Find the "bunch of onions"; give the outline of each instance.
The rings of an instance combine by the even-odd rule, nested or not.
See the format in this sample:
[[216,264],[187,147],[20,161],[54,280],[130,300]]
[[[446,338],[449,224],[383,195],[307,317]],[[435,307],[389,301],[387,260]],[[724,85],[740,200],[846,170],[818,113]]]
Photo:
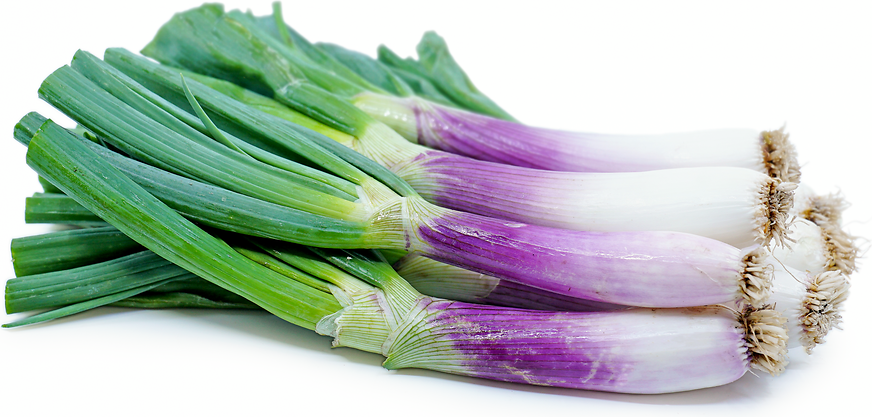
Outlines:
[[[829,245],[814,268],[806,262],[821,245],[793,245],[791,210],[800,173],[784,132],[723,131],[643,138],[570,134],[524,127],[479,93],[464,106],[502,119],[458,109],[450,92],[433,103],[412,95],[407,79],[438,89],[439,82],[409,71],[383,77],[396,87],[392,92],[369,81],[367,68],[393,71],[360,59],[338,47],[314,46],[285,26],[280,13],[265,19],[207,4],[172,18],[143,52],[162,65],[121,49],[107,49],[104,62],[83,50],[43,82],[39,96],[81,125],[79,132],[66,129],[33,112],[16,125],[15,138],[28,146],[28,164],[47,181],[46,190],[27,201],[28,220],[100,227],[17,240],[13,246],[17,278],[7,282],[7,313],[55,308],[7,326],[37,323],[104,305],[144,307],[258,308],[334,339],[334,344],[385,355],[387,369],[411,367],[519,383],[631,393],[673,392],[726,384],[754,367],[776,375],[784,369],[789,345],[811,350],[840,320],[856,250],[851,239],[827,230],[819,235]],[[646,148],[633,157],[626,150],[661,138],[659,157]],[[520,136],[552,148],[547,153],[519,142]],[[685,156],[674,151],[691,143],[702,144]],[[577,153],[622,159],[580,159]],[[714,146],[723,139],[735,153]],[[808,216],[822,230],[821,215]]]

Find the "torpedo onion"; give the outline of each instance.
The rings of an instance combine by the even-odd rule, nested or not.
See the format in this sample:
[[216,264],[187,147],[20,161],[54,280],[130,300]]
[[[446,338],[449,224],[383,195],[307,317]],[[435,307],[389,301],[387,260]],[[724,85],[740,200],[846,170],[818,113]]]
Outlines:
[[[669,392],[717,385],[733,381],[753,366],[778,374],[785,364],[786,338],[782,319],[772,310],[747,311],[735,316],[720,308],[651,311],[643,308],[629,313],[553,313],[478,306],[420,296],[384,265],[376,265],[372,257],[351,252],[325,253],[331,261],[350,268],[374,287],[349,294],[350,303],[340,309],[335,297],[254,262],[181,217],[89,150],[84,142],[60,130],[43,126],[30,143],[27,163],[69,195],[144,246],[212,282],[240,294],[290,321],[311,329],[317,317],[317,331],[335,336],[334,343],[385,354],[387,368],[417,367],[505,381],[622,392]],[[622,324],[624,332],[603,332]],[[549,355],[533,354],[550,347]]]
[[[334,336],[334,343],[385,354],[387,368],[417,367],[484,378],[532,384],[639,393],[669,392],[713,386],[734,381],[753,366],[775,374],[784,369],[786,350],[785,320],[772,310],[745,310],[739,315],[720,308],[669,310],[639,309],[629,313],[552,313],[473,305],[421,296],[387,266],[369,255],[345,251],[318,251],[332,261],[376,288],[353,292],[344,300],[248,259],[177,214],[90,150],[85,142],[47,122],[34,136],[28,147],[28,165],[91,211],[161,257],[250,300],[290,322]],[[614,331],[616,323],[623,326],[621,331]]]
[[563,131],[532,127],[433,103],[417,97],[401,98],[371,93],[362,93],[354,98],[355,105],[415,143],[452,153],[492,162],[538,169],[577,172],[629,172],[676,168],[711,166],[728,166],[752,169],[774,178],[789,182],[798,182],[800,175],[795,150],[784,130],[760,131],[741,129],[729,129],[650,135],[614,135]]
[[[556,294],[509,282],[418,256],[408,255],[393,265],[398,273],[418,290],[427,295],[475,303],[553,311],[607,311],[623,308],[617,305],[602,304]],[[803,346],[808,353],[818,344],[822,344],[827,333],[841,323],[842,304],[847,299],[850,283],[840,271],[827,271],[815,274],[805,273],[786,266],[770,258],[764,266],[773,271],[773,293],[769,300],[773,302],[773,307],[785,317],[790,334],[789,347]]]
[[[386,365],[396,368],[408,365],[460,374],[514,382],[622,392],[653,393],[692,389],[729,382],[749,368],[759,368],[777,374],[784,364],[784,330],[776,328],[781,321],[773,311],[748,312],[748,318],[729,319],[730,314],[718,314],[718,308],[626,311],[624,315],[553,313],[545,315],[532,311],[478,306],[417,295],[409,299],[397,278],[378,265],[363,266],[359,263],[351,265],[355,272],[369,274],[382,283],[381,292],[363,283],[358,284],[347,278],[335,296],[347,303],[346,309],[320,320],[318,329],[336,337],[335,343],[385,354],[389,359]],[[37,323],[93,308],[111,301],[109,305],[142,308],[165,307],[175,300],[175,306],[209,308],[251,308],[243,301],[215,301],[187,292],[194,286],[191,278],[165,280],[157,287],[148,284],[149,270],[133,271],[121,265],[133,257],[128,256],[121,262],[104,262],[126,273],[103,278],[102,286],[87,283],[70,271],[63,271],[69,280],[66,287],[32,285],[46,277],[23,277],[7,282],[7,306],[22,307],[22,299],[10,304],[10,294],[17,296],[21,291],[9,291],[9,287],[31,286],[30,308],[38,305],[32,301],[54,297],[76,303],[5,325],[11,327]],[[430,312],[461,321],[471,315],[498,319],[487,321],[492,329],[455,327],[452,332],[456,349],[419,348],[406,341],[394,341],[399,336],[409,336],[409,327],[444,331],[445,323],[412,315],[422,304],[430,306]],[[280,260],[264,254],[254,255],[248,250],[236,248],[240,253],[271,269],[296,275],[306,275],[293,268],[300,265],[285,256]],[[709,371],[697,363],[694,370],[678,373],[672,370],[707,356],[728,357],[730,363]],[[639,346],[661,339],[664,331],[688,342],[683,348],[658,345],[646,354]],[[312,287],[329,287],[331,283],[316,281],[319,277],[334,283],[330,264],[323,264],[308,281]],[[615,323],[627,325],[636,333],[605,334],[596,327],[610,328]],[[156,262],[187,276],[192,274],[160,258],[154,257]],[[492,342],[474,346],[462,342],[463,337],[479,339],[485,337]],[[729,335],[736,331],[741,336],[744,325],[757,334],[746,336],[746,342]],[[530,327],[518,333],[516,324],[499,324],[500,318],[518,321]],[[519,350],[514,346],[535,335],[539,341]],[[328,259],[349,258],[348,253],[326,253]],[[762,315],[768,323],[749,324],[745,321]],[[581,359],[593,355],[602,359],[597,366]],[[140,286],[125,291],[123,281],[140,282]],[[490,352],[505,351],[506,347],[515,347],[512,353],[497,357]],[[549,350],[549,355],[532,356],[534,350],[541,353],[543,346]],[[742,360],[724,353],[737,349]],[[595,334],[588,341],[576,337],[586,333]],[[673,353],[662,359],[661,347]],[[288,253],[283,250],[272,250],[278,257]],[[634,367],[621,366],[626,361],[637,363]],[[444,358],[449,358],[454,365],[447,368]],[[513,361],[511,369],[504,365],[505,361]],[[518,375],[529,375],[528,379],[518,380]],[[678,350],[689,356],[681,360]],[[122,297],[148,289],[130,298]],[[606,354],[604,345],[609,345],[610,354]],[[221,291],[212,285],[211,293]],[[755,355],[752,349],[765,354]]]
[[[396,271],[418,291],[429,296],[479,304],[549,311],[605,311],[629,308],[625,306],[601,303],[566,296],[499,279],[441,263],[412,254],[401,259],[393,265]],[[836,270],[814,275],[799,272],[770,259],[765,267],[774,269],[773,307],[785,317],[790,336],[787,347],[803,346],[809,354],[814,346],[824,342],[825,335],[840,323],[842,304],[847,297],[849,282]],[[18,278],[7,283],[6,296],[7,313],[26,311],[39,307],[59,306],[84,300],[75,298],[75,291],[91,296],[131,290],[128,285],[146,285],[156,281],[153,275],[133,276],[146,273],[134,270],[135,263],[118,259],[105,262],[109,267],[100,268],[95,266]],[[239,308],[249,307],[212,291],[192,287],[190,278],[157,287],[124,303],[108,298],[115,305],[152,308],[161,307]],[[95,257],[89,251],[105,257],[107,252],[96,242],[89,242],[91,234],[63,232],[56,232],[23,239],[24,244],[13,241],[14,256],[38,261],[39,256],[46,257],[46,251],[40,251],[41,242],[53,243],[62,239],[74,248],[57,248],[56,253],[68,259],[79,257],[82,266]],[[116,229],[114,235],[104,230],[104,242],[119,244],[124,240],[136,244]],[[314,274],[325,273],[296,261],[294,266]],[[48,289],[52,290],[50,304],[33,305],[46,298]],[[257,261],[273,269],[275,264],[262,257]],[[92,283],[86,281],[94,274],[102,274],[110,278],[101,277]],[[76,280],[76,285],[58,285],[65,280]],[[124,258],[138,259],[144,253],[138,253]],[[182,275],[185,271],[175,266],[179,271],[171,276]],[[249,251],[242,251],[250,258],[255,259]],[[172,264],[165,261],[161,268]],[[55,318],[57,312],[46,317]]]
[[[684,171],[605,175],[542,171],[489,163],[425,148],[405,141],[389,128],[309,83],[315,82],[342,96],[364,89],[351,81],[342,79],[298,55],[258,29],[247,16],[237,12],[224,13],[220,6],[211,5],[177,15],[165,25],[143,52],[157,60],[194,71],[230,80],[270,96],[346,134],[335,138],[388,168],[403,178],[427,200],[441,206],[518,222],[570,229],[596,231],[671,230],[711,237],[739,247],[775,240],[781,243],[793,186],[769,178],[764,174],[724,168],[700,168]],[[171,71],[117,49],[106,52],[107,61],[144,84],[157,84],[181,94],[177,79]]]
[[[237,135],[213,133],[196,117],[170,104],[85,52],[78,54],[71,67],[63,67],[48,77],[40,89],[40,97],[59,108],[106,143],[157,167],[144,166],[83,138],[84,145],[128,168],[124,170],[183,213],[212,227],[322,247],[402,249],[550,291],[603,302],[654,307],[673,307],[724,303],[743,298],[758,306],[768,294],[768,276],[757,271],[756,260],[765,256],[760,248],[739,249],[710,239],[673,232],[592,233],[523,225],[445,209],[423,201],[407,184],[379,166],[319,134],[259,112],[191,80],[189,93],[207,109],[237,127]],[[253,146],[240,153],[211,139],[204,131],[245,147],[236,135],[256,136],[259,140],[297,151],[337,177],[279,158],[284,168],[268,165],[251,156],[263,151],[262,160],[278,157]],[[357,190],[360,200],[350,202],[343,190]],[[296,170],[296,176],[282,176],[286,169]],[[372,172],[383,184],[360,170]]]

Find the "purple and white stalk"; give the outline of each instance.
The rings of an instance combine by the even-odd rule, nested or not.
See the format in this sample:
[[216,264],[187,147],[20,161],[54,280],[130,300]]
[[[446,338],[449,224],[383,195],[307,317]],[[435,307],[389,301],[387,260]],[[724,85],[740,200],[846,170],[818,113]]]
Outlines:
[[690,168],[630,173],[589,173],[545,171],[483,161],[426,148],[405,141],[383,124],[374,122],[351,144],[354,149],[395,172],[427,200],[443,207],[524,223],[565,229],[610,232],[633,231],[677,231],[713,238],[741,248],[757,243],[767,244],[773,239],[781,245],[795,186],[748,169],[724,167]]
[[[556,294],[444,264],[419,256],[409,255],[395,263],[394,267],[400,275],[420,292],[430,296],[480,304],[549,311],[608,311],[628,308],[620,305],[598,303]],[[790,347],[802,346],[809,354],[816,345],[824,342],[824,338],[831,328],[837,328],[841,320],[841,306],[847,298],[850,282],[838,271],[827,271],[816,274],[804,273],[785,266],[771,257],[764,262],[764,267],[773,271],[773,292],[768,302],[787,320]]]
[[[754,367],[776,375],[786,366],[787,336],[783,318],[772,309],[749,309],[737,314],[723,307],[672,309],[634,309],[594,313],[537,311],[477,305],[422,296],[413,307],[399,318],[378,318],[378,297],[358,297],[362,306],[354,304],[320,322],[317,331],[334,337],[334,346],[346,346],[380,353],[387,357],[384,366],[389,369],[420,368],[467,376],[525,384],[628,393],[661,393],[691,390],[721,385],[734,381]],[[378,339],[384,341],[375,351]]]
[[728,129],[655,135],[611,135],[562,131],[531,127],[470,112],[438,105],[419,98],[399,98],[367,93],[355,96],[354,105],[391,127],[410,141],[441,150],[483,160],[524,167],[548,170],[580,172],[630,172],[689,167],[726,166],[752,169],[785,182],[799,182],[800,173],[795,150],[783,130],[761,132],[743,129]]
[[401,204],[385,208],[378,218],[402,219],[407,251],[420,254],[439,261],[555,293],[607,303],[648,307],[681,307],[727,303],[743,299],[756,306],[764,302],[769,293],[771,274],[761,263],[768,254],[763,248],[755,247],[742,250],[712,239],[676,232],[624,232],[602,233],[549,228],[509,222],[437,207],[418,197],[402,198]]
[[779,183],[765,175],[748,169],[724,167],[688,168],[629,173],[581,173],[537,170],[481,161],[437,151],[431,151],[393,169],[426,199],[438,205],[492,217],[558,228],[604,232],[662,230],[690,233],[715,239],[739,247],[768,242],[771,237],[780,238],[787,219],[785,212],[790,205],[791,184]]

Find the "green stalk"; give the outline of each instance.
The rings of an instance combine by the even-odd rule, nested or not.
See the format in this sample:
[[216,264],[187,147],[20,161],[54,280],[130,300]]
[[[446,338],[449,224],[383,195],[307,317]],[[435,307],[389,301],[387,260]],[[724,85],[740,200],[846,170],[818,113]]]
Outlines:
[[85,227],[98,227],[107,225],[104,221],[87,210],[70,198],[62,194],[42,193],[34,193],[33,196],[27,198],[25,205],[25,222],[29,224],[66,224]]
[[[431,31],[425,33],[417,48],[419,62],[411,59],[402,60],[394,54],[390,57],[392,63],[424,80],[449,98],[445,104],[454,107],[459,107],[506,120],[516,121],[507,112],[478,90],[450,53],[443,38]],[[334,49],[332,53],[315,46],[286,24],[283,17],[280,3],[276,1],[273,5],[273,16],[257,19],[260,27],[268,29],[265,32],[283,43],[289,51],[307,57],[328,71],[350,81],[361,78],[368,79],[373,76],[376,81],[372,84],[383,86],[384,90],[393,92],[395,85],[399,84],[403,90],[394,95],[409,96],[409,87],[388,70],[379,66],[379,62],[361,54],[353,55]],[[320,82],[310,77],[313,82],[333,93],[331,83]],[[369,87],[370,92],[381,94],[385,93]],[[232,12],[227,13],[235,19],[239,12]]]
[[308,250],[301,246],[284,242],[271,240],[253,239],[252,242],[269,255],[309,274],[337,286],[350,293],[368,290],[372,287],[354,276],[328,263]]
[[[343,309],[347,317],[329,316],[321,332],[342,334],[342,343],[376,353],[390,328],[396,327],[404,315],[414,307],[420,295],[416,290],[396,273],[378,252],[315,249],[272,240],[250,239],[250,243],[237,241],[236,252],[270,269],[320,291],[333,293],[343,304],[357,307]],[[56,273],[21,277],[8,282],[6,292],[7,308],[10,313],[63,305],[77,302],[82,305],[67,306],[10,325],[32,324],[84,311],[85,307],[91,308],[106,304],[147,308],[191,307],[210,308],[247,308],[246,302],[238,300],[236,296],[202,280],[148,251],[109,261]],[[332,329],[336,321],[369,323],[373,328]],[[130,300],[120,300],[115,293],[134,295]],[[148,285],[147,293],[141,295],[136,289]],[[162,285],[156,287],[152,285],[156,280]]]
[[[7,281],[5,293],[6,309],[9,314],[61,306],[65,307],[12,323],[9,327],[46,321],[70,315],[103,305],[125,306],[143,308],[258,308],[255,304],[237,295],[200,278],[149,251],[145,250],[134,254],[67,270],[44,274],[24,276]],[[237,252],[288,277],[326,293],[335,292],[326,282],[295,270],[294,268],[255,250],[236,247]],[[119,301],[117,294],[133,297]],[[27,250],[37,249],[30,246]]]
[[[405,159],[412,159],[420,150],[400,137],[386,126],[374,120],[354,106],[311,85],[303,84],[276,94],[283,102],[268,98],[247,90],[237,85],[199,74],[199,79],[211,86],[215,86],[219,92],[258,110],[288,121],[314,127],[338,143],[319,143],[383,183],[402,196],[418,195],[410,186],[384,167]],[[107,62],[139,82],[178,100],[184,93],[173,68],[156,63],[122,49],[108,49],[105,54]],[[344,121],[349,117],[367,128],[352,127]],[[332,113],[311,110],[313,105],[323,109],[333,107]],[[288,106],[296,106],[307,115],[290,110]],[[354,149],[366,156],[357,153],[343,147]]]
[[[384,64],[364,54],[346,49],[338,45],[332,44],[319,43],[314,46],[321,52],[328,55],[358,75],[367,79],[367,80],[394,95],[402,97],[407,97],[415,94],[413,88]],[[449,101],[440,104],[454,105]]]
[[[66,316],[103,305],[124,306],[143,308],[257,308],[254,304],[190,273],[149,251],[143,251],[128,256],[68,270],[45,274],[20,277],[7,282],[6,291],[7,313],[13,313],[60,306],[64,307],[10,324],[9,327],[36,323]],[[238,253],[270,269],[320,291],[333,294],[348,304],[352,303],[350,296],[371,292],[374,288],[301,247],[276,241],[257,240],[252,242],[266,249],[266,253],[249,244],[234,247]],[[391,279],[379,278],[377,274],[394,273],[385,265],[380,265],[372,272],[366,272],[368,280],[376,282],[380,288],[391,293],[391,288],[401,288],[402,281],[391,283]],[[352,262],[361,263],[363,258],[353,252],[338,252],[333,255],[360,258]],[[358,274],[367,269],[367,265],[359,265],[354,268]],[[120,301],[116,294],[130,295],[139,294]],[[404,292],[414,300],[416,294],[408,289]],[[313,271],[318,275],[310,275],[295,268]],[[289,264],[271,256],[267,252],[290,262]],[[404,309],[410,308],[410,301],[406,300]]]
[[121,301],[158,287],[169,281],[159,282],[98,298],[60,308],[31,316],[15,322],[1,325],[5,328],[10,328],[39,323],[68,316],[106,305]]
[[[110,294],[164,281],[182,276],[188,276],[188,272],[174,265],[150,251],[143,251],[93,265],[81,267],[68,271],[60,271],[11,279],[6,284],[5,303],[7,314],[73,304],[92,299],[94,293]],[[46,292],[51,293],[50,297],[43,296]]]
[[[114,166],[172,208],[178,210],[190,219],[216,228],[254,236],[295,241],[302,244],[322,245],[354,248],[386,244],[385,241],[396,240],[389,232],[385,234],[376,229],[369,228],[366,223],[343,221],[302,212],[263,201],[169,173],[148,165],[124,157],[78,136],[72,135],[84,146]],[[63,129],[51,123],[52,129]],[[78,211],[86,211],[83,207],[78,207]]]
[[[321,77],[303,77],[303,73],[287,55],[295,53],[285,46],[275,44],[276,40],[264,39],[260,32],[232,19],[233,13],[221,16],[219,8],[204,6],[178,14],[160,30],[153,42],[143,50],[144,54],[172,66],[182,66],[195,72],[224,79],[273,97],[278,101],[332,128],[356,137],[379,136],[382,140],[362,141],[361,147],[374,146],[383,148],[366,154],[380,160],[388,159],[395,161],[396,147],[384,144],[393,141],[407,143],[407,141],[365,112],[350,103],[351,97],[362,96],[365,90],[353,95],[340,93],[331,82]],[[384,170],[364,169],[365,157],[347,154],[343,157],[393,189],[402,196],[417,195],[407,184]],[[338,155],[343,151],[337,143],[322,145]],[[382,153],[387,158],[375,157]],[[237,61],[244,55],[244,62]]]
[[273,257],[267,254],[254,250],[243,247],[235,247],[234,249],[241,254],[263,266],[286,276],[290,277],[311,287],[326,292],[330,292],[330,285],[325,281],[318,279],[283,262],[277,260]]
[[194,179],[207,181],[228,189],[275,203],[333,217],[347,217],[359,212],[359,206],[352,202],[316,191],[288,176],[286,172],[245,157],[205,137],[196,141],[180,134],[130,107],[69,67],[62,67],[47,78],[40,88],[40,96],[95,133],[103,139],[127,153],[157,167]]
[[251,23],[266,33],[281,41],[281,43],[300,55],[304,56],[319,66],[325,68],[328,72],[336,75],[367,90],[381,92],[381,85],[373,82],[350,69],[334,57],[312,44],[297,32],[284,23],[281,2],[273,2],[273,15],[256,18],[252,17]]
[[425,75],[443,92],[462,107],[475,112],[510,121],[517,121],[477,88],[451,55],[445,40],[433,31],[427,31],[417,46],[420,67],[424,69]]
[[[303,76],[300,80],[307,79],[323,87],[332,93],[344,97],[352,97],[364,91],[375,91],[381,93],[385,92],[354,73],[327,55],[322,53],[310,45],[308,49],[310,53],[305,53],[299,49],[288,47],[289,44],[278,38],[272,36],[261,28],[253,15],[236,10],[230,10],[212,27],[218,27],[226,22],[233,25],[244,26],[247,32],[253,33],[256,38],[255,43],[262,42],[273,50],[278,51],[280,55],[298,70]],[[218,29],[219,33],[224,29]]]
[[417,62],[409,58],[404,60],[384,45],[380,45],[377,51],[378,61],[386,66],[392,73],[396,75],[412,88],[417,96],[440,104],[457,106],[460,104],[452,102],[451,98],[442,93],[428,77],[424,75],[423,70],[419,70]]
[[309,248],[324,259],[345,271],[378,288],[385,294],[385,306],[390,310],[386,315],[392,315],[398,320],[413,308],[421,294],[392,268],[377,251],[353,250],[337,250]]
[[[86,52],[78,50],[72,62],[72,67],[116,97],[137,110],[179,133],[190,138],[198,139],[202,142],[209,142],[209,138],[203,136],[210,135],[218,141],[225,140],[224,145],[244,155],[249,155],[262,162],[287,171],[286,175],[293,177],[302,184],[313,189],[353,201],[357,199],[355,185],[324,172],[277,156],[275,153],[294,153],[296,149],[281,149],[283,144],[274,144],[272,151],[264,150],[232,135],[221,131],[215,126],[199,105],[187,85],[183,82],[185,98],[188,102],[188,108],[193,108],[197,117],[159,96],[128,77],[116,69]],[[177,74],[179,81],[183,80],[182,76]]]
[[[259,308],[254,304],[237,295],[200,278],[149,251],[145,250],[134,254],[63,271],[20,277],[7,281],[5,295],[7,313],[15,313],[39,309],[64,306],[56,311],[49,312],[11,324],[12,327],[23,324],[30,324],[62,317],[107,304],[145,308],[168,308],[173,307],[196,308]],[[298,271],[286,264],[256,250],[237,247],[237,252],[290,278],[326,293],[338,293],[344,299],[349,298],[326,282]],[[128,296],[140,293],[143,288],[146,293],[127,300],[117,301],[116,294],[122,293]],[[370,287],[356,284],[349,289],[356,291]],[[26,250],[39,252],[37,247],[29,246]],[[75,307],[69,307],[74,304],[81,304]]]
[[9,314],[53,307],[64,306],[2,326],[7,327],[35,324],[68,316],[105,305],[138,308],[175,308],[260,309],[256,304],[196,276],[148,251],[144,251],[133,255],[49,274],[24,276],[7,281],[5,294],[6,308]]
[[[183,70],[179,70],[187,77],[195,80],[237,101],[242,102],[256,109],[289,121],[293,123],[331,138],[341,143],[351,143],[354,137],[329,127],[269,98],[227,81]],[[171,101],[178,96],[175,82],[169,88],[165,88],[160,79],[156,80],[152,77],[140,77],[135,80],[153,91],[160,91],[161,95],[167,98]],[[106,50],[106,62],[119,68],[125,65],[123,61],[127,59],[139,60],[143,58],[123,49],[111,48]],[[258,144],[271,152],[278,148],[266,142]],[[233,129],[236,125],[224,122],[224,129]],[[137,76],[137,72],[133,71],[129,74],[132,78]],[[155,64],[157,68],[166,68],[161,65]],[[213,117],[221,117],[212,113]],[[119,60],[113,62],[113,58]]]
[[[34,315],[2,326],[8,328],[40,323],[76,314],[102,306],[110,306],[145,309],[172,308],[247,309],[261,309],[257,305],[233,293],[222,289],[176,267],[186,273],[180,276],[134,287],[124,291],[115,292],[104,288],[100,291],[94,288],[87,300]],[[40,293],[40,297],[53,297],[58,294],[48,289]],[[200,294],[207,285],[212,287],[207,291],[210,298]]]
[[[281,101],[286,100],[291,107],[335,129],[351,134],[362,131],[371,119],[360,111],[353,111],[343,101],[369,90],[361,87],[351,88],[346,80],[323,69],[316,70],[316,64],[252,24],[251,18],[237,12],[224,13],[222,5],[205,5],[200,7],[177,14],[161,28],[153,40],[142,50],[142,54],[171,66],[186,68],[202,74],[231,81],[264,95],[274,96]],[[331,99],[329,93],[337,96]]]
[[27,146],[35,133],[39,128],[47,119],[38,113],[36,112],[31,112],[22,117],[15,126],[13,132],[13,136],[15,140],[24,145]]
[[[340,176],[360,185],[367,176],[376,179],[401,196],[418,195],[409,185],[381,165],[350,149],[345,145],[282,119],[287,112],[274,112],[275,106],[265,105],[265,100],[251,94],[237,95],[241,99],[253,99],[255,105],[271,114],[265,113],[233,99],[217,91],[205,88],[197,89],[192,87],[196,97],[205,109],[224,116],[226,120],[250,130],[257,130],[278,138],[289,135],[305,135],[306,141],[301,138],[301,144],[312,143],[318,147],[305,150],[314,154],[309,159]],[[306,83],[287,87],[283,94],[278,94],[287,102],[297,103],[293,108],[323,124],[352,137],[376,121],[357,108],[339,98]],[[108,49],[105,55],[107,62],[132,78],[147,85],[159,84],[164,91],[171,90],[178,98],[184,95],[179,78],[172,68],[152,62],[123,49]],[[333,162],[321,154],[325,149],[338,159]],[[349,136],[338,137],[332,137],[347,145]],[[346,168],[349,164],[360,171],[351,172]]]
[[[241,301],[233,301],[213,300],[194,294],[184,292],[156,293],[151,291],[142,294],[111,303],[109,306],[139,309],[159,309],[182,308],[223,309],[250,310],[261,310],[258,306],[244,299]],[[154,290],[159,290],[163,287],[158,287]]]
[[[143,54],[149,56],[156,55],[172,46],[175,33],[186,33],[197,46],[186,45],[179,51],[187,57],[174,56],[172,61],[164,61],[176,67],[187,67],[188,62],[206,59],[237,65],[236,71],[249,72],[250,68],[247,64],[238,65],[251,59],[249,50],[269,51],[275,58],[274,64],[257,76],[249,78],[243,86],[262,93],[264,84],[272,84],[278,80],[293,81],[312,80],[330,87],[330,91],[343,96],[350,97],[371,88],[379,89],[360,79],[355,82],[325,70],[313,61],[295,53],[277,39],[258,28],[252,16],[236,11],[225,13],[222,4],[207,4],[191,11],[177,14],[166,24],[160,30],[153,40],[143,50]],[[220,44],[228,42],[228,48],[214,48],[210,56],[203,55],[202,50],[210,44]],[[224,69],[216,66],[214,71],[206,74],[220,78]]]
[[30,166],[84,206],[147,248],[164,258],[209,281],[245,297],[274,314],[292,323],[312,330],[320,319],[339,310],[340,306],[332,295],[314,289],[261,266],[239,254],[222,241],[213,237],[183,218],[100,158],[76,138],[61,128],[49,122],[38,131],[28,147],[27,160]]
[[62,191],[56,187],[47,180],[41,177],[38,177],[38,180],[43,189],[44,193],[58,194],[62,194]]
[[[188,273],[187,277],[167,283],[151,290],[143,295],[157,295],[186,294],[221,303],[234,304],[244,304],[250,307],[258,308],[257,306],[246,299],[238,295],[201,278],[195,275]],[[198,307],[196,303],[188,307]],[[177,300],[190,297],[182,297]]]
[[403,304],[401,310],[411,309],[411,304],[421,294],[398,274],[378,251],[370,250],[347,250],[325,249],[311,247],[310,250],[329,262],[384,291]]
[[80,229],[54,232],[40,235],[12,239],[11,250],[15,274],[19,277],[69,269],[111,259],[119,256],[128,255],[142,247],[112,226],[107,227]]
[[[112,226],[107,226],[102,228],[82,229],[53,232],[34,236],[12,239],[13,263],[19,277],[36,275],[48,272],[61,271],[110,260],[143,249],[140,245]],[[260,254],[252,255],[253,250],[242,247],[234,248],[239,252],[259,263],[274,267],[279,259],[288,268],[296,268],[311,276],[318,277],[325,282],[339,287],[348,292],[355,292],[372,288],[355,277],[332,265],[302,246],[276,240],[256,239],[249,239],[250,243],[257,246]],[[307,285],[328,292],[327,286],[323,283]],[[294,276],[283,272],[287,270],[279,266],[276,270],[287,276]],[[197,279],[213,288],[219,288],[205,281]],[[271,258],[266,258],[264,254],[269,254]],[[189,286],[185,291],[190,292]]]

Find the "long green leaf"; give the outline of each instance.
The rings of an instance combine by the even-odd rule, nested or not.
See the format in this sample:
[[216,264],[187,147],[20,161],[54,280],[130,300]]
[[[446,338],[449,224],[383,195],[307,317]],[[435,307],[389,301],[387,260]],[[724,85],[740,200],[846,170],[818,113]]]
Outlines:
[[105,227],[69,230],[53,232],[44,234],[13,239],[11,245],[11,250],[14,270],[17,276],[33,275],[69,269],[92,264],[129,254],[142,248],[139,244],[129,238],[114,227]]
[[453,58],[444,39],[434,32],[430,31],[425,33],[417,48],[420,65],[430,80],[455,102],[460,103],[462,107],[469,109],[475,112],[488,115],[502,119],[513,121],[517,121],[488,97],[481,93]]
[[32,196],[27,198],[25,204],[25,222],[31,224],[64,224],[87,227],[96,227],[105,226],[106,224],[102,219],[82,207],[71,198],[63,194],[41,193],[36,193]]
[[403,97],[414,95],[414,90],[401,78],[395,74],[385,65],[377,60],[358,52],[346,49],[338,45],[332,44],[319,43],[314,46],[320,51],[327,54],[347,68],[368,81],[392,94]]
[[[309,245],[346,248],[382,246],[390,244],[382,235],[368,231],[367,224],[334,219],[308,213],[263,201],[217,187],[175,175],[125,157],[84,139],[74,135],[87,148],[104,159],[166,204],[192,220],[219,229],[254,236],[291,241]],[[75,205],[63,213],[56,213],[53,220],[66,223],[67,217],[82,213],[93,214],[73,200],[66,196],[69,205]]]
[[67,306],[46,312],[38,314],[10,323],[1,325],[4,328],[11,328],[40,323],[68,316],[123,300],[155,288],[169,281],[168,280],[141,287],[140,287],[99,298]]
[[147,248],[176,264],[199,276],[247,298],[274,314],[292,323],[311,329],[322,317],[337,312],[340,307],[333,296],[304,285],[261,266],[239,254],[222,241],[213,237],[183,218],[137,185],[91,151],[77,138],[51,122],[47,122],[35,135],[28,148],[27,161],[30,166],[90,210]]
[[357,205],[344,199],[318,192],[289,178],[286,172],[245,157],[207,138],[202,141],[195,141],[176,132],[155,120],[137,111],[108,93],[70,67],[62,67],[45,80],[39,90],[41,97],[128,154],[160,168],[191,178],[215,184],[234,191],[261,199],[318,214],[341,218],[351,215],[359,210]]
[[410,58],[404,59],[400,58],[397,54],[385,46],[381,44],[377,50],[378,61],[384,64],[393,73],[403,80],[414,90],[416,95],[437,103],[458,107],[462,107],[460,103],[456,103],[449,97],[442,93],[439,89],[427,76],[425,71],[418,62]]
[[31,276],[17,277],[6,282],[5,300],[7,314],[66,305],[82,302],[94,298],[93,294],[98,293],[107,295],[185,275],[189,273],[150,251],[143,251],[104,262],[72,269]]
[[[327,170],[358,184],[367,176],[377,179],[402,196],[418,195],[408,184],[386,168],[330,138],[272,115],[265,113],[213,90],[191,86],[195,96],[206,109],[250,130],[256,129],[271,137],[294,139],[300,148],[295,151]],[[294,108],[307,107],[309,115],[316,114],[316,120],[323,122],[319,117],[331,120],[342,126],[344,122],[338,121],[348,115],[360,115],[366,120],[373,122],[371,118],[352,105],[314,86],[304,83],[291,86],[285,85],[283,90],[274,94],[286,104],[295,103]],[[123,50],[113,49],[106,52],[107,61],[131,77],[141,81],[149,78],[155,83],[160,83],[166,89],[175,89],[182,95],[180,84],[169,67],[157,64]],[[353,135],[357,130],[342,130],[347,127],[328,125]],[[323,154],[325,150],[332,154],[332,159]],[[312,105],[319,102],[320,108]]]
[[[114,307],[120,307],[142,309],[198,308],[203,309],[227,309],[250,310],[262,310],[257,305],[243,299],[239,301],[235,301],[213,300],[196,294],[192,294],[184,292],[176,292],[156,294],[152,291],[114,302],[108,305]],[[161,286],[154,289],[157,290],[161,289]]]
[[[357,200],[355,185],[330,174],[275,155],[269,149],[264,150],[230,134],[221,131],[211,123],[210,116],[206,115],[186,84],[181,82],[183,75],[175,71],[163,72],[168,77],[173,78],[182,88],[181,96],[185,99],[184,107],[178,107],[172,102],[156,94],[113,67],[84,51],[78,51],[72,62],[72,67],[122,101],[182,135],[218,152],[226,151],[214,146],[206,135],[210,135],[215,138],[223,138],[225,146],[244,155],[249,155],[260,161],[286,171],[285,176],[293,179],[300,184],[321,192],[339,196],[352,201]],[[287,145],[286,141],[275,145]],[[250,135],[250,131],[241,133]]]

